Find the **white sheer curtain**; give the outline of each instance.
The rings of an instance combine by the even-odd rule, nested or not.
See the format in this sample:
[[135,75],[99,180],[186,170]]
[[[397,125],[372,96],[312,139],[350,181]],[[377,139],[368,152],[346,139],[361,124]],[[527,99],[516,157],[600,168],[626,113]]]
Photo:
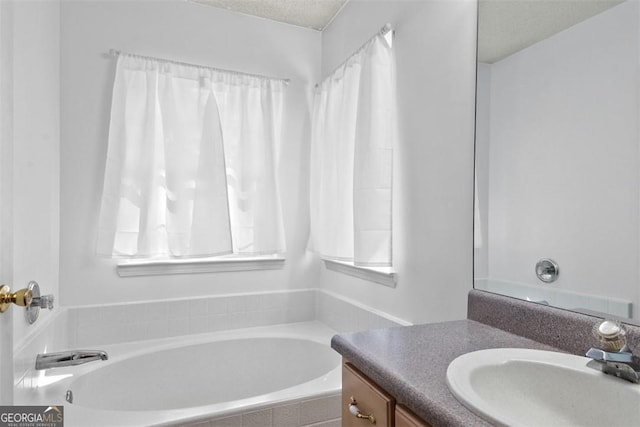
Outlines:
[[235,253],[248,254],[279,253],[285,251],[274,165],[274,145],[278,136],[283,82],[213,69],[169,62],[131,55],[121,54],[118,60],[113,93],[108,149],[98,237],[98,253],[114,257],[137,258],[179,258],[204,257]]
[[238,254],[257,255],[280,253],[285,253],[285,241],[280,199],[276,176],[276,145],[280,138],[281,133],[284,81],[250,76],[240,74],[216,72],[212,76],[212,87],[218,104],[223,131],[231,225],[233,240],[233,252]]
[[311,174],[311,249],[320,254],[323,258],[348,261],[361,266],[392,266],[392,178],[393,148],[396,137],[395,68],[394,58],[389,35],[376,35],[318,87],[314,99],[312,123]]

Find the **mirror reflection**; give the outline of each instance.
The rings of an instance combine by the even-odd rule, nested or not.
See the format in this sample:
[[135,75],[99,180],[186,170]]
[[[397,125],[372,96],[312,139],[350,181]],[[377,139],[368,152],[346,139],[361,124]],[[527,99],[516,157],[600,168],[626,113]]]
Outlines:
[[[577,311],[624,318],[634,323],[640,322],[640,207],[638,131],[639,116],[640,6],[639,1],[529,1],[479,0],[479,15],[476,144],[476,183],[474,288]],[[558,267],[553,281],[542,280],[537,264],[547,258]]]

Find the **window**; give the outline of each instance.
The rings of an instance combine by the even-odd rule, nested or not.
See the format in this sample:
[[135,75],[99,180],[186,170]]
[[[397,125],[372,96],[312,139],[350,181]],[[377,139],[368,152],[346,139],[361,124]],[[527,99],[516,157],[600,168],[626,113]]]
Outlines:
[[366,268],[388,268],[392,266],[392,185],[393,149],[396,133],[394,56],[391,45],[391,32],[386,37],[381,34],[376,35],[318,86],[315,94],[312,122],[311,175],[311,234],[310,247],[324,259]]
[[114,84],[108,150],[98,236],[98,254],[116,258],[148,260],[191,260],[232,254],[250,257],[285,253],[285,243],[275,171],[275,143],[279,137],[284,81],[120,53]]

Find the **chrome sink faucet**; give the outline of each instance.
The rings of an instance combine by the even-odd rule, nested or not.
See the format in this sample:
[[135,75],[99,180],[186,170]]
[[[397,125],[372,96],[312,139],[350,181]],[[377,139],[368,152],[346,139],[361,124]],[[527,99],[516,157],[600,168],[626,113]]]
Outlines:
[[587,351],[586,356],[592,359],[586,366],[599,370],[606,374],[613,375],[631,382],[640,383],[640,357],[634,355],[626,344],[626,332],[624,326],[619,322],[610,320],[606,320],[598,324],[593,327],[593,334],[600,342],[603,349],[596,348],[592,348]]
[[37,370],[41,370],[59,367],[73,366],[99,360],[107,360],[108,356],[105,351],[97,350],[72,350],[62,352],[38,354],[36,358],[35,369]]

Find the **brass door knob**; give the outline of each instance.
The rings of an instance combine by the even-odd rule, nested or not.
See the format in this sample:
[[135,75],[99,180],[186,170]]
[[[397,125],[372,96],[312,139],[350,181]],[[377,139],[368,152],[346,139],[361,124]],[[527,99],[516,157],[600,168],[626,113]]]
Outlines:
[[6,285],[0,285],[0,313],[4,313],[8,308],[11,303],[21,306],[28,307],[31,303],[33,298],[33,294],[31,290],[26,288],[15,292],[11,293],[10,287]]

